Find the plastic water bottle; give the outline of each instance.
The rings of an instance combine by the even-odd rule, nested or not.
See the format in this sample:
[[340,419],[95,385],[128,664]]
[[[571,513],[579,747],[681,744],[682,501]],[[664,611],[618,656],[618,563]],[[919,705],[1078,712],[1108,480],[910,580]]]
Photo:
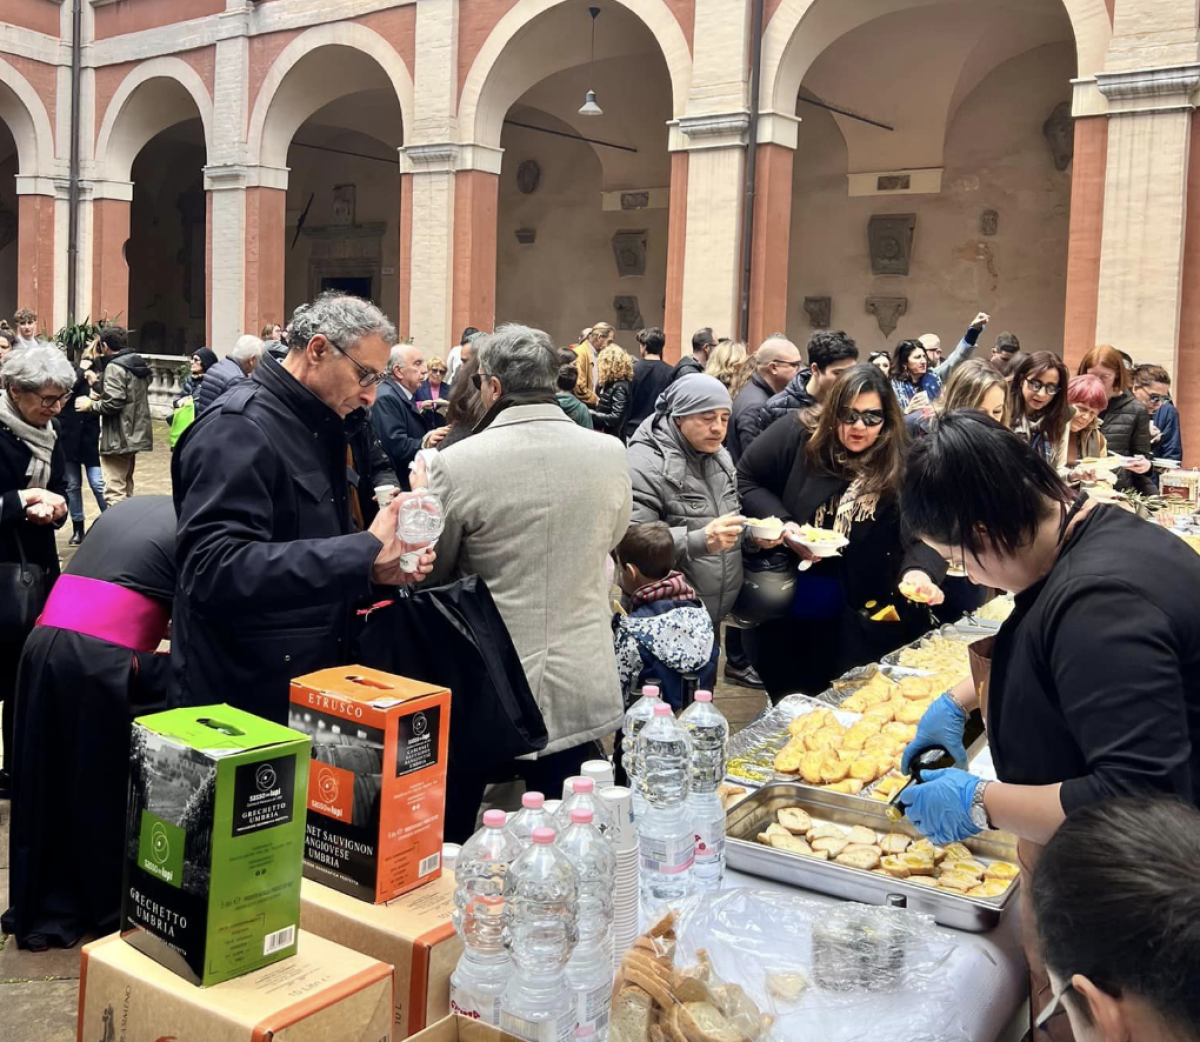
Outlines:
[[661,704],[660,689],[654,685],[648,685],[643,688],[642,696],[628,709],[623,722],[622,753],[624,769],[629,779],[629,786],[633,795],[633,808],[635,819],[644,811],[645,806],[637,779],[640,767],[637,755],[637,739],[642,729],[653,717],[655,704]]
[[575,998],[578,1025],[577,1038],[603,1042],[607,1039],[613,977],[610,930],[612,923],[616,860],[611,844],[595,827],[592,809],[577,806],[570,814],[571,822],[558,839],[559,850],[567,856],[576,870],[580,880],[578,915],[578,943],[566,969],[568,983]]
[[421,553],[425,550],[435,546],[444,528],[444,517],[442,505],[438,496],[430,492],[424,491],[409,495],[401,505],[398,514],[397,535],[411,550],[401,554],[400,564],[402,571],[410,573],[416,571]]
[[556,824],[553,816],[545,807],[545,797],[541,792],[529,791],[522,796],[522,809],[512,816],[506,828],[521,842],[523,847],[531,845],[534,828],[545,827],[555,830]]
[[697,888],[711,890],[720,889],[725,869],[725,811],[717,789],[725,774],[729,728],[726,719],[713,703],[711,691],[696,691],[694,702],[679,716],[679,722],[688,733],[692,742],[691,787],[687,807],[695,838],[695,881]]
[[666,905],[676,905],[692,892],[695,839],[686,804],[690,792],[692,747],[687,732],[675,719],[669,706],[661,701],[654,708],[654,717],[640,732],[637,743],[637,754],[640,770],[638,781],[646,803],[646,811],[636,820],[639,840],[642,903],[648,916],[657,915]]
[[506,814],[499,809],[485,812],[483,828],[464,843],[456,861],[456,877],[454,924],[464,944],[462,955],[450,979],[450,1010],[494,1026],[500,1024],[500,999],[511,973],[511,960],[504,943],[506,908],[504,889],[510,866],[522,852],[522,845],[505,828]]
[[578,875],[567,856],[555,847],[555,831],[548,827],[538,827],[532,832],[531,845],[513,862],[506,879],[504,894],[510,910],[504,939],[515,967],[501,998],[501,1029],[529,1042],[575,1042],[576,1006],[565,971],[577,942]]
[[573,811],[578,808],[589,809],[593,814],[592,823],[602,836],[607,838],[612,830],[613,824],[610,811],[599,799],[595,792],[595,781],[588,777],[576,777],[572,783],[572,795],[562,803],[555,812],[556,828],[561,835],[571,823]]

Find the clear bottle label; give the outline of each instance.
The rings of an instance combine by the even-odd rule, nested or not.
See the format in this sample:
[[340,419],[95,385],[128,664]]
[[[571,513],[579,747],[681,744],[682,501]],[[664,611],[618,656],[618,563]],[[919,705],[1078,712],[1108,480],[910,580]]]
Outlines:
[[684,872],[691,868],[695,859],[695,844],[693,835],[679,837],[640,837],[639,845],[642,869],[665,875],[672,875]]
[[581,1039],[593,1037],[607,1029],[610,1014],[612,991],[611,984],[606,984],[578,994],[576,1015],[578,1023],[576,1037]]
[[577,1014],[576,1004],[572,1003],[568,1010],[555,1019],[532,1021],[506,1010],[501,1012],[500,1025],[501,1030],[529,1042],[574,1042]]
[[452,984],[450,992],[450,1011],[492,1026],[499,1026],[501,1021],[500,1000],[499,994],[492,998],[474,995],[467,990]]
[[725,820],[697,823],[695,833],[695,859],[698,866],[713,866],[719,862],[724,855],[725,839]]

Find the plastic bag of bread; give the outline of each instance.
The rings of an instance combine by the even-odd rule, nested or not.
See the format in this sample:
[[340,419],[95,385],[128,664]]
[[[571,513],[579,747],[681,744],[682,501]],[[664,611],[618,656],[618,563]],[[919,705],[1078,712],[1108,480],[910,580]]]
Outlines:
[[959,947],[926,916],[905,910],[846,903],[833,905],[801,895],[749,889],[735,889],[693,896],[676,914],[657,922],[624,957],[616,977],[610,1025],[610,1042],[789,1042],[806,1038],[826,1042],[910,1042],[914,1039],[949,1040],[969,1037],[961,1018],[959,1000],[947,968]]

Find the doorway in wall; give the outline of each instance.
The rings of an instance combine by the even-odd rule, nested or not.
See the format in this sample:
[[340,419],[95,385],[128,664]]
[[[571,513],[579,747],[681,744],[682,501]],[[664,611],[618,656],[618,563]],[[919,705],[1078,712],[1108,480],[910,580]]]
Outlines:
[[334,290],[365,299],[370,300],[372,292],[372,278],[368,276],[363,277],[337,276],[335,277],[322,277],[321,282],[321,291]]

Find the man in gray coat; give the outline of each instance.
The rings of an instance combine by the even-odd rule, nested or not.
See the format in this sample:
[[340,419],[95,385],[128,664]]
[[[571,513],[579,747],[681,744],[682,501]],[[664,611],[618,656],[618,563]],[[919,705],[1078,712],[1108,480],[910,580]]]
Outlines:
[[153,435],[148,393],[151,371],[141,356],[129,348],[127,331],[122,327],[109,325],[101,334],[97,353],[106,363],[98,388],[94,385],[89,397],[77,399],[75,405],[79,412],[95,411],[101,415],[100,445],[99,449],[107,505],[111,506],[134,495],[134,470],[137,453],[153,451]]
[[547,333],[524,326],[506,325],[474,342],[480,362],[476,380],[487,412],[476,433],[439,453],[428,468],[428,487],[442,499],[447,524],[438,544],[437,580],[477,574],[484,579],[513,640],[548,731],[549,742],[537,759],[515,765],[531,789],[557,794],[564,779],[578,773],[582,762],[597,755],[597,739],[620,726],[624,709],[615,660],[605,559],[624,537],[630,518],[631,493],[624,448],[618,439],[597,437],[569,419],[554,399],[559,357]]

